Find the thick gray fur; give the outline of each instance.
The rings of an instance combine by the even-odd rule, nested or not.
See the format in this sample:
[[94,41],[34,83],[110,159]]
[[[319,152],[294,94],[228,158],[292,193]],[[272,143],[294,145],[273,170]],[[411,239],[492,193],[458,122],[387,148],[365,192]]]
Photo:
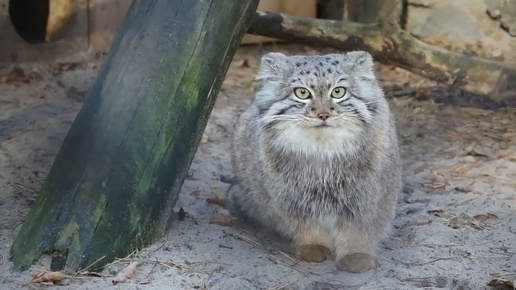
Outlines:
[[[401,172],[395,123],[387,102],[375,76],[373,59],[367,52],[355,51],[344,54],[334,54],[318,56],[289,56],[279,53],[269,53],[263,56],[257,78],[263,83],[253,102],[237,121],[232,142],[232,161],[238,183],[228,191],[226,200],[229,211],[237,217],[250,219],[276,230],[291,240],[296,248],[306,245],[321,245],[328,248],[336,261],[352,253],[365,253],[374,257],[379,243],[389,235],[399,192],[401,188]],[[308,89],[313,96],[307,100],[299,100],[293,92],[298,86]],[[344,87],[348,90],[341,100],[331,99],[330,94],[334,87]],[[318,117],[322,113],[329,113],[329,118],[324,121]]]

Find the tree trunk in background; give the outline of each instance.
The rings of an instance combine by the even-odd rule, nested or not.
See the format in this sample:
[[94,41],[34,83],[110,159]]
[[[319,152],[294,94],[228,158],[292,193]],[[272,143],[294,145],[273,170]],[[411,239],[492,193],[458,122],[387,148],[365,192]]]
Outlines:
[[130,7],[101,69],[53,164],[51,169],[11,249],[12,260],[16,270],[26,269],[44,253],[52,254],[52,269],[73,272],[87,267],[98,269],[118,257],[124,257],[132,251],[152,243],[162,235],[195,152],[229,65],[256,11],[258,0],[244,1],[204,0],[135,0]]

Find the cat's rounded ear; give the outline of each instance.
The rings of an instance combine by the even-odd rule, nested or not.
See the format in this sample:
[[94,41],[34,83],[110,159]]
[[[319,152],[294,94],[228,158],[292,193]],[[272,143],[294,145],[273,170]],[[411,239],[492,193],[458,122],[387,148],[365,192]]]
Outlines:
[[275,52],[271,52],[262,56],[259,70],[257,74],[256,79],[263,79],[274,78],[282,75],[284,70],[288,67],[287,60],[287,56],[282,53]]
[[347,57],[354,62],[353,68],[366,68],[370,70],[374,70],[374,63],[373,58],[371,54],[365,51],[351,51],[346,54]]

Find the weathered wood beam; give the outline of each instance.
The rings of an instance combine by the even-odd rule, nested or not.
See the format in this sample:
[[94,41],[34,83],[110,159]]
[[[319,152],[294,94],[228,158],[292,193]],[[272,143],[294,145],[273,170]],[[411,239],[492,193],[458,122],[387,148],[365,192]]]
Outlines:
[[346,51],[353,50],[368,50],[380,63],[393,64],[417,74],[440,83],[463,89],[469,92],[486,96],[496,101],[502,101],[516,96],[516,67],[495,61],[467,55],[429,45],[415,38],[395,24],[394,21],[382,21],[372,24],[362,24],[350,22],[299,17],[283,14],[257,12],[249,31],[251,33],[310,45],[330,47]]
[[16,270],[26,269],[44,253],[52,256],[52,270],[72,272],[89,267],[97,269],[119,257],[124,257],[134,250],[149,245],[162,235],[196,150],[229,65],[256,11],[258,0],[244,1],[206,0],[133,0],[107,57],[83,105],[70,130],[35,201],[11,248],[12,261]]

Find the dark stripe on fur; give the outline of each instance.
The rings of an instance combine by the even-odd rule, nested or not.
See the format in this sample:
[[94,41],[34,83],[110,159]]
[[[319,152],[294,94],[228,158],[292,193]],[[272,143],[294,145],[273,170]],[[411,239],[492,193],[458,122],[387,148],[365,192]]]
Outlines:
[[345,108],[348,112],[352,112],[356,118],[357,118],[364,124],[366,124],[367,123],[365,118],[362,114],[359,109],[354,106],[353,104],[349,103],[341,104],[341,106]]
[[302,107],[299,103],[295,103],[293,104],[288,107],[281,110],[274,114],[275,115],[283,115],[288,111],[293,108],[300,108]]
[[377,112],[377,104],[375,103],[369,102],[362,98],[353,94],[351,94],[351,98],[352,97],[362,102],[366,105],[367,110],[373,115],[375,115]]

